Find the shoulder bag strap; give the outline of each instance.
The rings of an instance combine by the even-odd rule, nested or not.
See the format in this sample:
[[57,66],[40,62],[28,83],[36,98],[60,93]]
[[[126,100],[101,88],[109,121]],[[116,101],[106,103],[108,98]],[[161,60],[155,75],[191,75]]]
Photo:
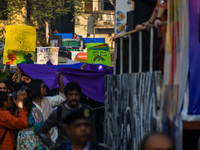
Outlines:
[[0,142],[0,147],[4,139],[8,129],[6,127],[6,129]]
[[57,109],[57,121],[60,122],[61,121],[62,113],[62,105],[59,105]]

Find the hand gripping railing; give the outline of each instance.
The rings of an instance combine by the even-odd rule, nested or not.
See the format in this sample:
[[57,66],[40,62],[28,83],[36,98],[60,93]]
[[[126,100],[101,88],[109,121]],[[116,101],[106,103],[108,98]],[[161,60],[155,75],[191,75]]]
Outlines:
[[[116,39],[120,39],[120,74],[123,74],[123,37],[128,36],[129,40],[129,73],[132,73],[132,36],[131,34],[139,32],[139,67],[139,72],[142,72],[142,30],[148,29],[146,28],[148,27],[143,27],[139,30],[133,30],[121,35],[115,37],[114,40],[116,41],[115,44],[115,48],[117,51],[117,47],[118,45]],[[150,28],[150,56],[149,65],[150,63],[149,71],[152,72],[153,72],[153,55],[154,33],[154,25],[149,25],[148,28]],[[114,69],[114,73],[116,76],[116,64],[117,52],[115,51]],[[159,24],[161,26],[167,23],[168,22],[161,22],[163,23]]]

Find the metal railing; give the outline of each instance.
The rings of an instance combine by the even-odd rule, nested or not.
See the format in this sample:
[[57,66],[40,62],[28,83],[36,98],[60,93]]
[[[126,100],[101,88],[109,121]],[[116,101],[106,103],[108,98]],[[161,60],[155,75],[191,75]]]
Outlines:
[[[147,28],[148,27],[142,27],[140,30],[133,30],[121,35],[117,36],[114,38],[115,42],[115,50],[119,49],[118,48],[118,43],[117,39],[119,39],[120,43],[120,74],[123,74],[123,38],[127,36],[128,36],[129,42],[128,41],[129,45],[129,69],[128,73],[132,73],[132,36],[133,36],[132,34],[139,32],[139,61],[138,66],[140,74],[142,71],[142,38],[142,31],[147,29]],[[149,29],[150,27],[150,51],[149,68],[149,72],[153,72],[153,56],[154,38],[154,25],[149,25],[151,26],[148,26]],[[117,63],[116,65],[117,56],[117,52],[115,51],[114,68],[114,73],[116,76],[116,71]],[[167,24],[167,22],[163,22],[158,26],[161,26]]]

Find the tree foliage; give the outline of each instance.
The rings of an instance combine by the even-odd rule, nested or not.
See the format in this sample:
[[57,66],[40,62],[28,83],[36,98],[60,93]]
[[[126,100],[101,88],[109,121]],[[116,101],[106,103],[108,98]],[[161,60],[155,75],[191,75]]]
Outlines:
[[[89,0],[7,0],[7,8],[3,10],[0,10],[0,19],[6,12],[7,16],[7,20],[0,20],[0,23],[3,23],[3,28],[0,29],[0,41],[4,41],[5,26],[7,25],[18,24],[25,24],[35,26],[37,27],[38,41],[39,39],[40,43],[46,43],[44,42],[45,28],[45,21],[49,22],[51,24],[55,24],[56,18],[62,15],[67,15],[65,14],[73,13],[74,18],[77,16],[83,16],[85,10],[84,6],[84,2],[86,2]],[[17,16],[18,15],[22,16],[23,19],[20,20]]]

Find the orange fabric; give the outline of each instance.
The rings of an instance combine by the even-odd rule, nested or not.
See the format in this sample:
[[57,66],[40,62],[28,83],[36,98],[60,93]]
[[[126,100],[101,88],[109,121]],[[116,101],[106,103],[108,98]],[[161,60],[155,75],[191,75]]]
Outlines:
[[2,137],[7,127],[7,129],[8,129],[2,144],[0,147],[0,150],[13,150],[14,142],[14,130],[17,130],[27,128],[28,122],[28,120],[27,111],[23,110],[20,110],[18,116],[16,117],[11,114],[10,111],[4,110],[1,107],[0,110],[0,141]]

